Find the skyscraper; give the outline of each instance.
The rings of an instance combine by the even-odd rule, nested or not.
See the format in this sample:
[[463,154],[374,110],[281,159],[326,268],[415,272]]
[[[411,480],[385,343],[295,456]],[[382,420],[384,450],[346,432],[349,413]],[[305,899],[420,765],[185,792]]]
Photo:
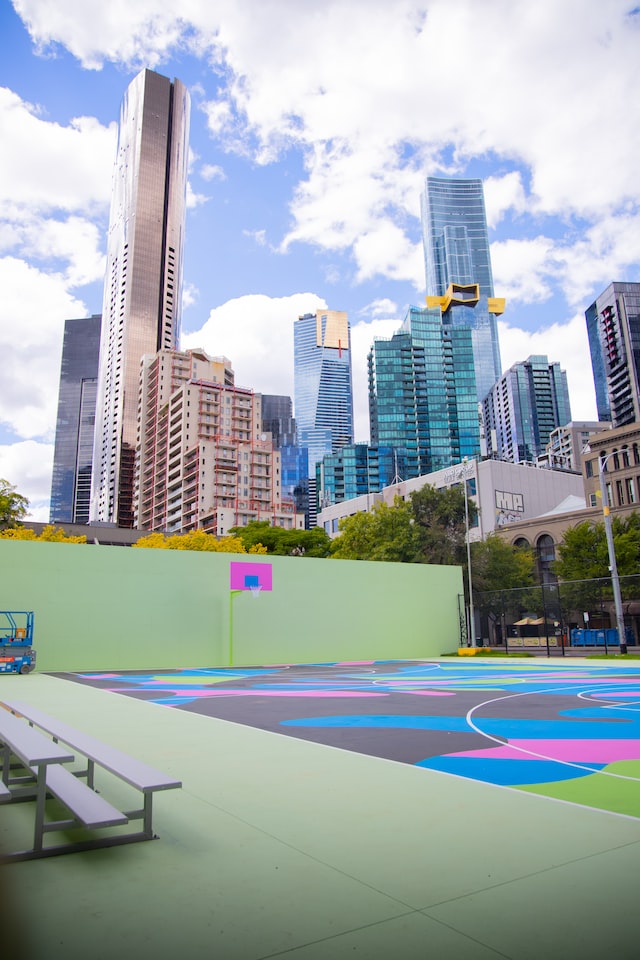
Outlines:
[[334,452],[353,441],[353,411],[350,336],[349,322],[345,311],[319,310],[314,314],[301,315],[294,324],[294,400],[299,444],[308,449],[309,499],[308,526],[315,525],[316,508],[315,479],[315,467],[325,454]]
[[559,363],[550,363],[545,355],[533,355],[525,361],[514,364],[494,386],[485,399],[483,406],[485,432],[489,457],[515,463],[533,461],[543,454],[554,430],[571,422],[571,414],[566,372],[561,369]]
[[399,479],[417,477],[458,463],[465,457],[472,459],[480,455],[479,425],[471,331],[468,326],[449,326],[442,324],[440,309],[410,307],[400,330],[390,339],[376,339],[368,356],[371,445],[397,448],[406,460],[406,474]]
[[640,283],[627,283],[613,282],[606,289],[585,312],[595,387],[598,418],[603,421],[611,420],[613,429],[640,421]]
[[90,498],[95,414],[101,323],[101,315],[95,315],[87,318],[71,319],[65,322],[58,401],[50,509],[50,523],[88,523]]
[[427,177],[421,200],[422,226],[427,285],[427,303],[429,307],[441,306],[443,323],[450,327],[465,326],[471,327],[478,402],[482,400],[501,374],[501,365],[496,316],[504,311],[504,299],[495,297],[494,292],[482,180],[476,179],[451,179]]
[[179,80],[172,81],[151,71],[143,69],[128,86],[121,109],[108,238],[92,483],[91,520],[127,527],[133,526],[133,492],[135,452],[137,437],[138,383],[142,355],[177,347],[180,321],[190,102],[188,92]]

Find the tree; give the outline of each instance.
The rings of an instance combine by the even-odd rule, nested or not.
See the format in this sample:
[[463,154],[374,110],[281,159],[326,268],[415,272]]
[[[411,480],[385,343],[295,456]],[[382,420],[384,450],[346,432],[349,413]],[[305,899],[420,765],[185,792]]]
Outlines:
[[42,533],[38,534],[32,529],[21,527],[6,529],[0,532],[0,539],[6,539],[28,541],[53,542],[58,542],[82,544],[86,544],[87,540],[85,535],[74,536],[66,534],[62,528],[56,528],[52,525],[48,525],[43,528]]
[[20,524],[26,515],[29,503],[25,497],[16,492],[16,488],[10,484],[7,480],[0,479],[0,530],[9,528],[13,528]]
[[240,539],[248,552],[255,552],[254,548],[262,547],[264,552],[272,555],[291,556],[324,557],[328,556],[330,547],[330,538],[320,526],[311,530],[285,529],[271,525],[268,521],[251,521],[245,526],[232,527],[229,533]]
[[340,535],[331,542],[331,557],[338,559],[353,559],[400,562],[420,562],[419,552],[412,509],[410,503],[397,496],[392,507],[383,501],[376,503],[370,512],[359,512],[340,521]]
[[258,549],[247,551],[239,538],[231,536],[219,539],[214,535],[200,529],[181,535],[167,535],[157,532],[141,538],[131,545],[135,548],[142,548],[234,553],[260,553],[265,551]]
[[[565,603],[577,611],[592,609],[599,598],[611,599],[612,593],[609,555],[604,524],[585,521],[566,531],[561,543],[557,547],[557,557],[553,565],[553,571],[559,580],[563,581],[562,592]],[[612,517],[612,531],[619,577],[637,576],[640,569],[640,515],[636,511],[626,517]],[[601,580],[599,586],[588,581]]]
[[[466,527],[464,491],[460,488],[440,489],[427,485],[420,490],[411,493],[409,501],[396,497],[392,506],[384,502],[377,503],[371,512],[356,514],[340,521],[340,535],[331,544],[331,554],[333,558],[378,560],[440,564],[464,564]],[[468,505],[470,523],[476,516],[475,505],[470,501]]]
[[[494,630],[501,618],[513,617],[522,606],[528,606],[532,601],[536,572],[535,553],[530,549],[520,548],[507,543],[496,533],[490,533],[485,539],[471,544],[471,560],[472,584],[474,595],[474,606],[486,620],[490,628]],[[465,591],[467,587],[467,580],[465,575]]]
[[[442,489],[427,484],[420,489],[410,494],[410,501],[420,545],[421,562],[447,564],[464,564],[466,557],[466,527],[465,488],[459,486]],[[473,501],[467,500],[467,507],[470,526],[477,516],[477,509]]]

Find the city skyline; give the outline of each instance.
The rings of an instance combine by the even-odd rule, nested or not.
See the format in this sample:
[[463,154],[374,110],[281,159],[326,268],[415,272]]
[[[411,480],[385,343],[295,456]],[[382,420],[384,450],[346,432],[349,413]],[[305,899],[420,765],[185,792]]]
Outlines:
[[[640,190],[634,164],[640,134],[633,117],[640,16],[623,0],[540,5],[402,0],[394,5],[330,0],[315,12],[277,0],[274,5],[195,2],[179,17],[158,1],[117,10],[90,0],[65,0],[65,13],[42,0],[15,0],[0,10],[1,79],[0,128],[11,147],[0,159],[0,275],[5,293],[0,309],[0,343],[5,361],[0,398],[0,473],[30,498],[33,518],[47,517],[64,320],[101,311],[111,177],[120,100],[141,66],[183,81],[192,97],[192,136],[189,177],[182,348],[197,347],[230,357],[239,384],[263,393],[293,395],[292,326],[297,316],[327,307],[348,312],[352,326],[355,440],[367,440],[366,356],[375,336],[392,336],[410,305],[424,306],[426,292],[420,230],[420,195],[427,176],[479,178],[484,184],[495,289],[508,303],[498,325],[503,368],[542,352],[566,369],[575,419],[595,418],[595,398],[584,312],[608,283],[640,280]],[[597,137],[615,146],[605,151],[589,147]],[[442,39],[456,35],[454,50]]]

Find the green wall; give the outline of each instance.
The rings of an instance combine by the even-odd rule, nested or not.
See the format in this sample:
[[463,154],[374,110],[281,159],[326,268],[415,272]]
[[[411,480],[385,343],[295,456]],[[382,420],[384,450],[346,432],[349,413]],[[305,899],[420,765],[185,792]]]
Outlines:
[[[229,613],[233,602],[233,664],[244,665],[429,657],[454,650],[458,644],[458,595],[463,592],[461,569],[456,567],[223,554],[0,540],[0,609],[35,611],[34,643],[40,672],[208,667],[229,664]],[[253,599],[250,593],[237,594],[230,601],[229,561],[243,560],[273,564],[273,590]]]

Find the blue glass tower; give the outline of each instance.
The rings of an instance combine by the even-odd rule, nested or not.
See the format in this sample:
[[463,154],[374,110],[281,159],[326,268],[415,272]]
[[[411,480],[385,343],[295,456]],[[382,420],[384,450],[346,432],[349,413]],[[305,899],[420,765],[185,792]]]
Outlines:
[[494,297],[493,283],[482,180],[476,179],[463,180],[427,177],[421,200],[422,226],[427,285],[427,303],[429,307],[441,306],[443,324],[449,327],[465,326],[471,328],[474,353],[477,400],[481,402],[501,374],[501,365],[496,316],[504,311],[504,299]]
[[532,355],[525,361],[514,364],[495,385],[484,400],[483,409],[488,456],[515,463],[533,461],[544,453],[552,431],[571,422],[571,413],[566,372],[561,369],[559,363],[549,363],[546,355]]
[[390,340],[376,339],[369,354],[369,408],[372,445],[395,447],[406,455],[406,473],[401,479],[424,475],[460,462],[465,456],[472,460],[480,455],[480,438],[477,397],[471,329],[467,326],[450,326],[442,323],[440,309],[410,307],[402,327]]
[[311,475],[315,476],[315,464],[327,453],[331,453],[353,441],[353,412],[350,337],[350,329],[346,313],[335,311],[318,311],[314,314],[304,314],[294,323],[294,376],[295,414],[298,430],[298,442],[309,449],[309,468]]
[[68,320],[65,324],[61,366],[50,507],[50,523],[68,522],[86,524],[89,520],[94,434],[101,325],[101,314],[85,318]]

